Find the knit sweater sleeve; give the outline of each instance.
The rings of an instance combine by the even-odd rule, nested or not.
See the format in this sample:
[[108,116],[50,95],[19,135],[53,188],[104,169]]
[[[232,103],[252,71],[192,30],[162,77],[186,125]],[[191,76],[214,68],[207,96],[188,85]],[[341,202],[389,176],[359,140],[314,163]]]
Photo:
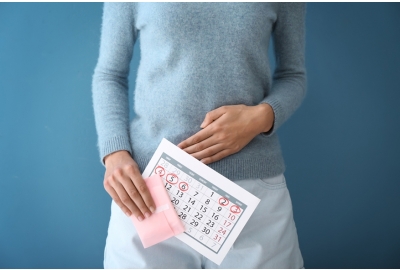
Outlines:
[[129,132],[129,112],[128,85],[129,67],[133,52],[133,48],[137,38],[137,31],[134,26],[134,21],[132,3],[124,3],[114,2],[104,4],[102,21],[100,47],[98,62],[95,68],[92,80],[92,96],[96,128],[98,136],[98,146],[101,160],[104,165],[104,157],[111,153],[121,150],[128,150],[132,155]]
[[273,109],[275,116],[273,127],[269,132],[263,134],[270,136],[275,133],[278,128],[289,118],[300,105],[306,93],[306,87],[305,50],[305,17],[306,7],[305,3],[280,3],[277,17],[272,34],[276,64],[276,68],[273,75],[272,91],[259,103],[268,103]]

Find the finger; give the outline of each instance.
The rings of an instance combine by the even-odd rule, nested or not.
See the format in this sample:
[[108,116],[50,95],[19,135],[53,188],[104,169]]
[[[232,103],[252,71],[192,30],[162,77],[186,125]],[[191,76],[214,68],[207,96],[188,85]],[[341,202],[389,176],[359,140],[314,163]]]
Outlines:
[[222,116],[226,112],[226,108],[225,105],[207,113],[204,120],[201,125],[200,127],[203,128],[207,127],[210,124],[215,120]]
[[184,149],[183,150],[190,154],[194,154],[195,153],[200,152],[210,147],[219,143],[216,139],[216,136],[211,136],[206,139],[200,142],[190,146]]
[[[127,181],[127,179],[120,179],[120,181],[114,181],[112,185],[112,186],[116,192],[122,204],[124,204],[131,212],[134,216],[136,216],[139,221],[143,221],[144,217],[141,212],[132,199],[128,193],[124,185],[119,182],[128,182],[130,182],[130,179]],[[128,189],[130,193],[133,190],[129,188]],[[131,185],[133,186],[132,182]]]
[[149,210],[144,202],[138,189],[134,183],[133,182],[133,178],[132,180],[129,176],[125,176],[123,181],[121,181],[121,183],[126,192],[129,197],[130,201],[131,200],[138,210],[138,220],[140,215],[143,215],[144,217],[148,217],[151,215],[151,211]]
[[189,147],[198,143],[208,138],[213,135],[213,134],[210,129],[203,129],[187,139],[183,141],[177,146],[184,150],[185,150],[185,148]]
[[146,212],[150,211],[149,216],[150,214],[155,212],[156,206],[156,205],[146,184],[146,183],[140,174],[136,173],[133,169],[129,169],[128,168],[127,173],[135,187],[138,192],[139,192],[141,200],[144,204],[142,205],[137,204],[137,205],[142,212],[142,213],[146,215]]
[[194,153],[190,154],[197,159],[200,160],[210,157],[211,157],[225,149],[223,144],[219,143],[214,145],[213,145],[199,152]]
[[106,184],[104,185],[106,190],[112,198],[114,201],[128,217],[132,215],[131,211],[122,203],[118,195],[112,186],[108,184]]
[[234,152],[230,149],[227,149],[223,150],[210,157],[206,157],[206,158],[199,160],[205,164],[209,164],[216,161],[220,160],[225,157],[228,156]]

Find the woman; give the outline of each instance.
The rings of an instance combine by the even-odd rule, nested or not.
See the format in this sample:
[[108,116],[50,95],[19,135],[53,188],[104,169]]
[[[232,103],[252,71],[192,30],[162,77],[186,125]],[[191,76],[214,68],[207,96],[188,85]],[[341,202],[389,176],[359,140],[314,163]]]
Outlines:
[[[174,237],[147,249],[143,248],[129,216],[134,214],[140,221],[150,216],[154,209],[154,203],[140,175],[163,137],[168,139],[196,158],[260,198],[261,202],[222,263],[220,268],[302,268],[303,264],[293,217],[290,197],[283,174],[285,167],[276,131],[300,105],[306,92],[306,73],[304,61],[305,4],[301,3],[105,3],[104,8],[99,58],[93,77],[93,100],[100,155],[105,168],[104,187],[113,200],[104,261],[105,268],[215,268],[219,267]],[[134,92],[134,117],[129,124],[128,77],[133,48],[140,34],[141,57]],[[268,45],[272,36],[277,67],[271,77],[268,57]]]

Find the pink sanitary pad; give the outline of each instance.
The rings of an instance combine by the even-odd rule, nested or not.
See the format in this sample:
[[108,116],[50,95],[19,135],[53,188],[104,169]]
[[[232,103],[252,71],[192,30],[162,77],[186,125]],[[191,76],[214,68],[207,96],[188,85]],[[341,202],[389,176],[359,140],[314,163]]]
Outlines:
[[145,180],[156,206],[156,211],[149,218],[145,218],[143,221],[139,221],[136,217],[132,215],[131,218],[142,242],[144,248],[146,248],[163,241],[173,236],[183,233],[185,229],[172,204],[163,184],[162,180],[159,175],[153,175]]

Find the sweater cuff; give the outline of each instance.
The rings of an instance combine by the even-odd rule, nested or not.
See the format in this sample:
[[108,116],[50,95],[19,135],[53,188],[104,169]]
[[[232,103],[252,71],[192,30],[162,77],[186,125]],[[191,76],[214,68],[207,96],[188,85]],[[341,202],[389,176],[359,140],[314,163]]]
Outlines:
[[265,103],[269,104],[272,108],[274,113],[274,122],[272,128],[267,132],[261,133],[261,135],[268,137],[272,136],[277,130],[283,122],[284,120],[283,109],[281,105],[277,99],[270,97],[266,97],[264,100],[259,103],[260,104]]
[[102,164],[105,165],[104,160],[105,157],[110,154],[118,151],[125,150],[129,152],[132,157],[132,151],[129,138],[128,138],[121,136],[117,136],[119,137],[114,137],[106,141],[100,145],[99,146],[101,161]]

